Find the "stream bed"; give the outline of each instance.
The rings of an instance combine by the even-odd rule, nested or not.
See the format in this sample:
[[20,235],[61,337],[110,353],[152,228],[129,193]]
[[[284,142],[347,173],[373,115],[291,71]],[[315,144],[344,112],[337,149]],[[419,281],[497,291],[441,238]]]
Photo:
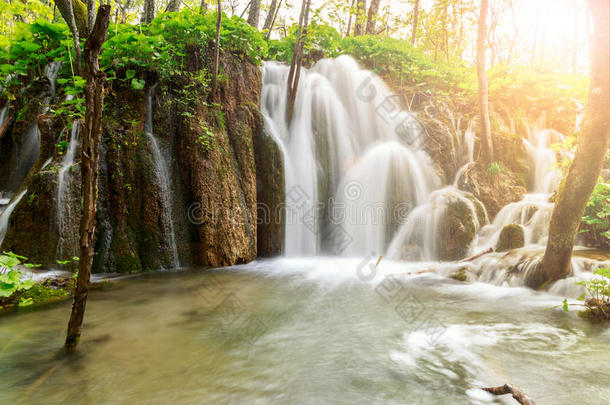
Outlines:
[[480,283],[460,283],[433,273],[404,275],[427,268],[430,264],[383,261],[375,268],[375,259],[320,258],[263,260],[226,269],[158,273],[116,281],[106,288],[90,292],[81,347],[74,356],[64,356],[62,346],[71,305],[69,301],[41,308],[23,308],[0,316],[0,403],[167,404],[451,404],[513,403],[511,397],[495,398],[475,388],[511,382],[522,387],[538,404],[605,404],[610,396],[610,330],[604,325],[593,325],[559,308],[563,297],[516,287],[503,287]]

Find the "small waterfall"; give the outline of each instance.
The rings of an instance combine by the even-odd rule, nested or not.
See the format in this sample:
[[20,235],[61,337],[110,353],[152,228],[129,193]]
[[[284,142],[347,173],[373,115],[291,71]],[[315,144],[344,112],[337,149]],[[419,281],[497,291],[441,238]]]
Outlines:
[[0,128],[2,128],[8,118],[9,106],[9,104],[8,101],[2,109],[0,109]]
[[336,59],[321,60],[312,68],[303,70],[291,123],[286,122],[288,66],[270,62],[264,65],[261,105],[267,131],[278,143],[284,155],[286,191],[286,228],[285,255],[315,255],[319,253],[348,254],[383,253],[388,246],[392,234],[400,225],[393,210],[406,211],[425,201],[429,193],[440,186],[440,181],[427,154],[420,150],[422,129],[412,115],[400,108],[396,98],[382,81],[371,72],[361,69],[351,57],[343,56]]
[[173,220],[171,198],[170,177],[168,164],[162,155],[156,138],[153,133],[152,108],[152,97],[156,85],[148,89],[147,100],[147,109],[146,120],[144,130],[148,138],[154,162],[155,172],[160,192],[163,207],[162,220],[165,227],[164,233],[172,256],[172,266],[179,269],[180,265]]
[[[474,202],[465,196],[463,192],[452,186],[449,186],[431,193],[426,203],[418,206],[408,216],[404,224],[394,238],[387,252],[388,257],[395,260],[425,260],[430,261],[439,259],[438,244],[440,233],[450,231],[443,228],[444,223],[450,203],[458,203],[467,208],[473,220],[476,233],[482,225],[479,221],[476,208]],[[470,250],[476,242],[471,243]]]
[[57,259],[64,260],[66,255],[68,255],[67,251],[73,244],[69,242],[73,232],[70,225],[74,219],[71,202],[69,198],[69,186],[70,182],[69,180],[72,170],[76,154],[80,143],[79,141],[80,125],[79,121],[74,121],[72,125],[70,140],[68,148],[62,160],[60,169],[58,175],[56,214],[59,235],[56,255]]
[[8,230],[10,217],[16,207],[27,192],[27,190],[24,190],[6,206],[6,208],[0,215],[0,247],[1,247]]
[[38,159],[40,151],[40,133],[37,124],[33,123],[26,132],[21,143],[16,146],[14,153],[16,153],[16,159],[17,165],[9,178],[9,184],[8,189],[14,191],[22,184],[27,175]]
[[45,113],[50,109],[50,105],[52,100],[56,95],[57,81],[59,70],[61,66],[61,61],[50,62],[44,69],[44,73],[48,80],[50,85],[50,93],[49,97],[45,98],[45,103],[44,101],[45,106],[43,108],[43,113]]

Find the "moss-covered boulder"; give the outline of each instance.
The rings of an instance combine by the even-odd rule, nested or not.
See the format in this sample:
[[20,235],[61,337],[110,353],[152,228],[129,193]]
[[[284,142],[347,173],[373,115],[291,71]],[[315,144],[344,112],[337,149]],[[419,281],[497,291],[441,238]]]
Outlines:
[[525,238],[524,229],[521,225],[517,224],[509,224],[504,227],[501,231],[495,250],[498,252],[503,252],[514,249],[519,248],[524,246],[525,242]]
[[477,229],[476,218],[476,214],[473,210],[471,205],[463,199],[457,199],[451,201],[447,204],[446,209],[439,223],[437,233],[437,251],[438,259],[445,261],[457,260],[466,257],[469,252],[470,245],[474,238]]

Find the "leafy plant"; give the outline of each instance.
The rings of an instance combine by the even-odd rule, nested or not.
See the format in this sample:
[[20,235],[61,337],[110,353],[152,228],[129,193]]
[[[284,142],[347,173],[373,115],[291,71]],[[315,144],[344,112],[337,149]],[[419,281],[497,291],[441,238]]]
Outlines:
[[583,225],[580,232],[586,233],[585,237],[589,245],[600,247],[606,247],[610,246],[610,184],[604,183],[600,181],[596,186],[587,204],[584,215],[582,219]]
[[24,279],[24,274],[19,270],[19,266],[23,266],[27,268],[39,267],[40,266],[31,264],[24,262],[28,259],[10,252],[4,252],[0,257],[0,307],[8,305],[17,300],[21,306],[31,305],[31,299],[22,299],[21,294],[34,286],[34,281],[30,279]]
[[488,174],[493,178],[494,177],[499,174],[502,170],[502,167],[500,163],[498,162],[493,162],[491,163],[490,163],[487,169]]
[[[595,277],[589,280],[575,283],[584,286],[587,292],[579,298],[584,304],[575,304],[586,307],[585,311],[581,312],[582,316],[595,321],[610,320],[610,268],[601,268],[594,271]],[[570,305],[565,298],[562,306],[563,310],[567,312]]]

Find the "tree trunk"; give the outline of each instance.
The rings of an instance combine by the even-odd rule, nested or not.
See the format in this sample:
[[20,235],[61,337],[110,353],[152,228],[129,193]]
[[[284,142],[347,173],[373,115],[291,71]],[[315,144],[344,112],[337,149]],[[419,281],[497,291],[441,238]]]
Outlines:
[[275,12],[272,19],[271,23],[266,33],[266,39],[269,39],[273,30],[277,16],[278,15],[282,5],[282,0],[279,0],[278,6],[276,7]]
[[80,37],[85,38],[87,35],[87,12],[85,4],[80,0],[55,0],[55,4],[59,10],[62,16],[72,31],[70,20],[70,13],[73,13],[77,29]]
[[544,282],[557,280],[568,275],[570,271],[570,264],[574,240],[587,203],[596,183],[606,158],[610,141],[610,6],[608,0],[589,0],[594,23],[593,53],[589,98],[584,120],[582,133],[579,138],[576,152],[563,186],[559,192],[551,219],[547,244],[541,267],[542,272],[529,283],[532,287],[540,287]]
[[208,8],[207,5],[207,1],[205,0],[201,0],[200,5],[200,14],[205,14]]
[[346,37],[349,37],[351,32],[351,28],[353,15],[353,11],[355,2],[355,0],[352,0],[351,3],[349,10],[349,16],[347,28],[346,33]]
[[299,20],[299,30],[293,53],[288,79],[288,91],[287,98],[288,102],[286,114],[287,116],[287,122],[290,123],[293,113],[299,83],[303,57],[304,40],[307,34],[308,19],[311,0],[303,0],[301,12]]
[[80,42],[80,36],[78,27],[76,22],[74,10],[74,2],[77,0],[67,0],[71,4],[66,10],[68,14],[65,19],[68,23],[68,25],[73,36],[74,51],[74,64],[76,75],[81,76],[81,78],[83,74],[82,67],[82,58]]
[[94,251],[95,218],[96,214],[98,163],[98,147],[101,137],[103,102],[105,94],[105,75],[99,68],[98,58],[106,38],[110,17],[111,6],[107,5],[101,5],[98,10],[97,17],[90,34],[85,43],[84,53],[85,59],[85,99],[86,103],[85,122],[85,128],[82,138],[82,160],[81,164],[82,188],[82,217],[80,225],[80,255],[79,270],[65,344],[66,349],[75,349],[80,339],[86,304]]
[[248,18],[247,22],[252,26],[258,29],[259,20],[260,16],[260,12],[261,0],[251,0],[250,5]]
[[487,31],[486,24],[488,8],[488,0],[481,0],[481,8],[478,22],[477,43],[477,52],[476,56],[477,62],[478,92],[480,128],[481,154],[482,162],[487,165],[492,162],[494,158],[493,153],[493,145],[490,125],[488,101],[488,86],[486,72],[486,59],[485,55],[486,49],[486,33]]
[[272,0],[269,11],[268,12],[265,19],[263,27],[263,31],[270,30],[271,30],[273,23],[277,6],[278,0]]
[[87,37],[92,30],[95,22],[96,16],[95,14],[96,0],[86,0],[87,14],[86,12],[87,18]]
[[376,35],[376,28],[375,28],[379,10],[381,0],[371,0],[370,7],[369,7],[367,24],[366,29],[366,33],[369,35]]
[[216,32],[215,45],[214,68],[212,82],[211,91],[210,95],[212,100],[216,100],[216,96],[218,84],[219,63],[220,53],[220,34],[222,18],[222,7],[221,0],[217,0],[217,13]]
[[354,32],[354,36],[359,36],[364,34],[364,24],[366,20],[366,0],[357,0],[356,12],[355,21]]
[[181,4],[181,0],[170,0],[168,3],[168,4],[165,11],[168,12],[178,12]]
[[141,21],[144,23],[148,24],[154,19],[155,15],[155,0],[144,0],[144,9]]
[[419,0],[415,0],[414,9],[413,13],[414,13],[413,17],[412,34],[411,39],[411,43],[414,47],[415,46],[416,42],[416,35],[418,26],[419,6]]

